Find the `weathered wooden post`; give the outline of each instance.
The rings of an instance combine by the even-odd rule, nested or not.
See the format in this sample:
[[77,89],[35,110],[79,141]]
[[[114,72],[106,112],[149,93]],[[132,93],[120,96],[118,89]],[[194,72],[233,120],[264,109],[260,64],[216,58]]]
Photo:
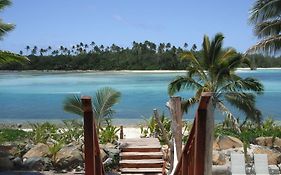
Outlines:
[[172,132],[175,140],[176,148],[176,152],[177,158],[179,161],[182,151],[182,117],[183,115],[181,107],[181,97],[177,97],[179,96],[175,97],[171,97],[169,101],[168,101],[166,105],[169,109],[171,114],[172,122]]
[[81,98],[83,107],[84,125],[84,141],[85,165],[85,175],[94,175],[95,170],[94,169],[95,165],[94,158],[94,144],[93,138],[94,140],[93,125],[93,114],[91,101],[91,97],[87,96],[84,96]]
[[123,139],[124,135],[123,130],[123,126],[121,124],[120,129],[120,139]]

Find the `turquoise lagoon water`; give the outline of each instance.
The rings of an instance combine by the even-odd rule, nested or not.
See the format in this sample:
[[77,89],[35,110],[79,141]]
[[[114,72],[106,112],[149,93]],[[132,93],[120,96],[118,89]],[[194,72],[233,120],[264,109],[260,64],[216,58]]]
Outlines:
[[[143,116],[149,117],[152,113],[152,109],[156,108],[168,115],[168,111],[165,106],[169,98],[167,92],[168,83],[178,75],[183,75],[183,72],[89,72],[78,73],[70,72],[36,72],[28,71],[26,72],[0,72],[0,120],[9,122],[16,121],[53,120],[57,120],[79,118],[78,116],[63,112],[62,102],[68,96],[73,94],[86,95],[94,95],[97,89],[108,86],[117,89],[122,93],[122,97],[120,103],[113,108],[117,111],[113,118],[126,122],[137,120],[141,120]],[[257,98],[257,105],[262,111],[265,118],[269,116],[281,121],[281,70],[275,69],[262,70],[251,71],[245,70],[239,70],[238,74],[244,77],[250,76],[260,79],[265,86],[265,93]],[[188,91],[178,94],[186,98],[193,96],[194,91]],[[194,115],[194,109],[184,118],[192,119]],[[243,114],[236,111],[235,114],[243,119]],[[218,115],[217,117],[218,121],[222,116]]]

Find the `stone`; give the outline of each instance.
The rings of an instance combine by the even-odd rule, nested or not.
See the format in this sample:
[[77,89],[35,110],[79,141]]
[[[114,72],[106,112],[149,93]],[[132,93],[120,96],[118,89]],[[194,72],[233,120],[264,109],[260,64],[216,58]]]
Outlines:
[[220,148],[218,142],[218,138],[214,140],[213,143],[213,150],[219,150]]
[[22,167],[23,166],[23,162],[21,158],[19,157],[15,157],[12,161],[15,167],[15,169],[18,169]]
[[100,156],[102,161],[106,160],[108,157],[108,156],[104,150],[102,149],[100,149]]
[[213,158],[212,159],[213,165],[222,165],[226,164],[226,158],[225,154],[222,153],[217,151],[213,151]]
[[83,164],[83,157],[81,151],[74,144],[70,144],[65,146],[59,151],[58,152],[56,156],[56,166],[57,166],[62,169],[65,169],[70,170],[74,169],[78,166],[82,166]]
[[267,154],[268,156],[268,164],[271,165],[275,165],[281,162],[281,153],[267,148],[259,147],[257,148],[255,148],[253,152],[255,154]]
[[47,166],[46,162],[47,161],[43,159],[45,158],[39,157],[31,157],[29,158],[25,158],[23,161],[23,166],[28,169],[30,170],[41,171],[45,170],[46,166]]
[[4,157],[0,157],[0,171],[7,170],[11,170],[13,167],[13,162],[9,159],[10,158],[6,156]]
[[277,147],[281,148],[281,139],[277,137],[276,137],[274,141],[274,146]]
[[49,148],[46,144],[40,143],[39,143],[32,148],[25,154],[24,154],[23,158],[41,157],[43,157],[47,156],[49,152]]
[[219,136],[218,140],[217,144],[218,143],[220,149],[227,149],[234,148],[243,147],[243,145],[242,141],[235,137],[229,136]]
[[19,151],[16,145],[0,145],[0,152],[3,153],[4,152],[11,155],[15,155],[19,153]]
[[255,143],[258,145],[263,146],[267,146],[272,147],[273,145],[273,137],[259,137],[255,139]]

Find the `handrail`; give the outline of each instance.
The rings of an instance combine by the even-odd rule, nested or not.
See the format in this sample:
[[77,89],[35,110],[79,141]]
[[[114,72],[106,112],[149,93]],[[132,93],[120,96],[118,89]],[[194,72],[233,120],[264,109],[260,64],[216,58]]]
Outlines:
[[209,109],[211,94],[209,93],[204,93],[201,97],[199,104],[199,106],[195,115],[195,117],[192,128],[190,132],[189,137],[186,144],[183,149],[182,153],[175,170],[174,175],[204,175],[205,169],[207,151],[206,148],[206,138],[207,124],[206,120],[208,115],[213,112]]
[[85,157],[85,175],[105,175],[105,173],[104,169],[100,155],[100,151],[98,139],[94,117],[92,107],[91,97],[88,96],[84,96],[81,98],[83,110],[84,124],[84,145],[85,151],[84,149]]

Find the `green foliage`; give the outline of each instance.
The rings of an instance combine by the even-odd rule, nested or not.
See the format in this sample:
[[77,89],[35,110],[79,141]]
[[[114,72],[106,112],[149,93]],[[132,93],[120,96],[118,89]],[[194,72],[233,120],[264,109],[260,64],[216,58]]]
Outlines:
[[63,142],[67,143],[76,142],[82,142],[82,139],[84,135],[84,131],[82,122],[77,120],[63,120],[63,123],[64,125],[61,131],[61,133],[62,133],[60,138]]
[[190,107],[196,103],[198,103],[203,92],[212,92],[212,98],[213,106],[225,115],[226,120],[230,123],[232,127],[239,131],[237,119],[226,105],[225,100],[229,104],[238,109],[246,115],[246,120],[251,120],[259,123],[261,120],[261,112],[256,108],[255,103],[256,95],[262,94],[264,89],[262,84],[257,79],[249,77],[246,78],[240,77],[236,74],[235,70],[242,65],[250,65],[249,59],[238,53],[232,48],[223,49],[223,41],[224,37],[221,33],[217,33],[211,41],[208,36],[204,36],[202,45],[203,49],[201,54],[194,53],[193,51],[189,51],[182,54],[182,58],[190,61],[186,69],[187,71],[185,76],[178,76],[172,81],[169,83],[168,90],[170,96],[178,92],[185,90],[195,90],[194,96],[182,102],[182,108],[186,113]]
[[56,163],[57,152],[58,153],[64,145],[64,143],[60,141],[58,142],[57,142],[51,145],[49,145],[49,149],[48,150],[51,156],[51,160],[52,160],[54,167]]
[[247,144],[254,143],[255,138],[260,137],[273,137],[273,138],[277,137],[281,138],[281,126],[276,124],[274,120],[273,119],[269,117],[259,126],[255,123],[251,122],[247,122],[241,129],[241,133],[238,133],[234,130],[230,128],[225,128],[221,125],[217,125],[215,128],[215,136],[223,135],[227,135],[236,137],[240,139],[243,143]]
[[23,130],[14,129],[10,129],[6,128],[8,129],[0,129],[0,144],[6,142],[10,142],[19,141],[23,139],[23,138],[27,138],[28,136],[28,132],[23,131]]
[[[112,88],[108,87],[103,87],[105,88],[98,89],[96,93],[92,98],[92,104],[93,112],[95,117],[97,128],[100,128],[106,121],[111,119],[112,115],[116,112],[111,108],[118,103],[121,97],[121,93],[118,91]],[[82,106],[82,102],[79,96],[75,95],[66,98],[63,103],[63,107],[65,111],[71,113],[76,114],[82,116],[83,112]]]
[[41,124],[39,123],[30,123],[31,128],[32,126],[31,138],[32,140],[35,144],[40,143],[47,143],[48,140],[59,140],[61,136],[58,132],[58,127],[54,124],[48,123],[50,122],[46,122]]
[[[145,123],[145,124],[140,125],[141,133],[142,137],[157,137],[162,145],[163,143],[164,145],[164,137],[162,132],[154,116],[151,116],[149,119],[145,118],[144,117]],[[172,122],[171,119],[162,114],[160,118],[160,121],[162,124],[169,140],[171,140],[172,136],[171,125]],[[186,142],[188,138],[188,134],[191,129],[192,125],[192,123],[184,121],[183,122],[183,143],[187,143]]]
[[111,122],[107,122],[107,124],[103,129],[101,126],[99,134],[99,139],[100,143],[104,144],[109,143],[113,143],[117,142],[118,138],[117,132],[121,129],[120,128],[112,125]]

